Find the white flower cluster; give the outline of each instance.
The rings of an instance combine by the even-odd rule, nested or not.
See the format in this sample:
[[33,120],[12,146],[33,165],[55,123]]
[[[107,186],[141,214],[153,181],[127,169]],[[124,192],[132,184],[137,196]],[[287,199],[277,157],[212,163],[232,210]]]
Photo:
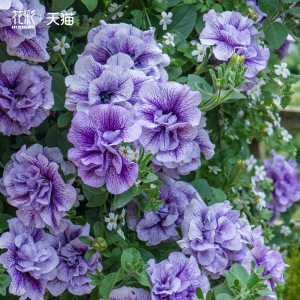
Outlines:
[[[126,211],[123,207],[121,214],[119,215],[112,212],[109,213],[108,217],[105,217],[105,222],[108,223],[107,226],[107,228],[109,231],[116,230],[118,225],[118,220],[122,220],[122,226],[126,225],[125,224],[125,215]],[[117,234],[123,238],[125,241],[125,236],[123,231],[119,228],[117,231]]]

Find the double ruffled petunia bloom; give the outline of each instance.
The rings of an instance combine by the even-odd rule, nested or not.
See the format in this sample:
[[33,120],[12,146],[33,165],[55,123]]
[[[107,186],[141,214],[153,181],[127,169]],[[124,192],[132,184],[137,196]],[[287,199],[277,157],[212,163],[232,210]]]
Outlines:
[[168,82],[163,84],[153,83],[144,84],[139,91],[140,101],[134,105],[134,109],[137,121],[143,128],[142,134],[139,140],[145,149],[157,154],[152,159],[155,173],[162,168],[165,174],[175,178],[179,178],[179,174],[186,175],[200,166],[200,155],[202,150],[207,159],[211,158],[214,153],[214,146],[210,141],[207,132],[203,129],[201,119],[201,112],[198,106],[201,101],[201,93],[192,91],[187,85],[182,85],[175,82]]
[[62,218],[67,215],[66,211],[70,210],[76,201],[76,189],[70,185],[65,183],[58,171],[60,163],[62,165],[62,156],[58,148],[43,148],[40,144],[36,144],[27,149],[25,145],[17,153],[12,156],[12,161],[7,164],[4,171],[4,175],[1,181],[1,191],[8,196],[7,200],[9,204],[18,208],[17,215],[21,222],[26,226],[34,226],[37,228],[43,228],[48,225],[54,232],[58,233],[64,230],[67,225],[66,220]]
[[30,134],[29,128],[36,127],[42,123],[47,118],[54,103],[54,98],[51,89],[52,77],[40,66],[29,66],[27,63],[19,61],[7,61],[0,64],[0,131],[5,135],[11,135]]
[[168,55],[162,53],[157,44],[154,38],[154,34],[155,28],[150,28],[150,30],[144,32],[137,28],[131,25],[123,23],[117,24],[108,24],[101,20],[101,25],[90,30],[88,36],[88,42],[82,55],[93,55],[94,60],[102,64],[106,64],[109,58],[114,55],[120,53],[127,54],[134,61],[133,69],[143,71],[148,76],[153,76],[155,80],[163,81],[167,81],[168,77],[167,73],[164,69],[170,62]]
[[109,192],[113,194],[119,194],[129,189],[134,183],[138,176],[138,165],[128,159],[120,149],[121,142],[132,142],[138,139],[141,133],[141,127],[134,120],[132,113],[128,110],[122,107],[114,105],[104,104],[92,107],[87,114],[81,111],[76,113],[75,117],[73,118],[71,128],[68,135],[68,139],[76,147],[69,150],[68,157],[78,168],[78,174],[85,184],[95,187],[102,187],[105,183]]
[[210,285],[207,277],[202,275],[196,259],[192,256],[188,259],[182,252],[172,252],[167,259],[157,264],[155,263],[154,259],[150,259],[148,262],[150,266],[147,270],[152,286],[152,300],[171,299],[186,299],[197,300],[198,298],[195,293],[196,288],[200,287],[205,296],[210,287]]
[[26,227],[21,221],[16,218],[14,218],[8,221],[10,231],[3,233],[0,239],[0,249],[7,249],[8,251],[0,255],[0,263],[6,268],[8,273],[12,279],[9,289],[10,294],[19,296],[21,300],[25,300],[27,297],[32,300],[40,300],[44,299],[44,295],[47,287],[48,281],[56,277],[56,268],[59,262],[59,259],[55,249],[53,247],[54,237],[50,234],[46,233],[41,229],[32,226]]
[[102,266],[98,260],[100,257],[100,253],[95,253],[90,259],[85,259],[84,257],[87,252],[93,248],[92,246],[85,244],[79,240],[79,236],[87,236],[91,239],[93,238],[89,236],[90,232],[90,225],[88,224],[83,226],[75,225],[69,220],[67,220],[67,228],[61,233],[57,235],[54,235],[54,240],[53,247],[57,252],[59,259],[59,264],[57,267],[57,274],[55,278],[48,283],[47,288],[52,295],[57,296],[63,293],[67,288],[72,295],[79,295],[90,294],[95,286],[89,284],[91,280],[87,275],[87,273],[96,274],[96,269],[102,272]]
[[211,10],[202,17],[205,22],[205,27],[200,35],[200,40],[202,44],[212,46],[213,52],[216,58],[222,61],[228,61],[234,53],[236,53],[241,56],[245,56],[244,67],[248,67],[245,76],[250,80],[255,82],[255,77],[258,73],[266,68],[270,56],[270,52],[268,48],[261,49],[258,45],[257,39],[258,31],[253,25],[254,21],[238,12],[234,12],[226,11],[218,15],[214,10]]
[[[37,0],[6,0],[0,2],[0,40],[6,42],[8,55],[17,56],[24,60],[26,59],[38,62],[44,62],[49,61],[50,57],[46,49],[49,38],[48,32],[49,28],[45,15],[45,7]],[[25,16],[25,12],[30,15]],[[24,21],[26,17],[28,21]]]

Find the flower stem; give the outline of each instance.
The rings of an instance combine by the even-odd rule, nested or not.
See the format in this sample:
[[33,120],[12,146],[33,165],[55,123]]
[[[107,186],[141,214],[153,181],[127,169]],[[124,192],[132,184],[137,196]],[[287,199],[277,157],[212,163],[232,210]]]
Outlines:
[[145,7],[144,2],[145,1],[141,0],[141,3],[143,7],[143,10],[146,16],[147,20],[149,24],[149,27],[152,27],[151,22],[149,18],[148,11],[147,13],[147,8]]
[[60,53],[59,52],[59,56],[62,63],[65,69],[67,74],[70,75],[70,73],[62,57]]
[[126,6],[131,0],[127,0],[114,11],[105,18],[105,22],[107,22],[111,20],[113,16],[114,16]]

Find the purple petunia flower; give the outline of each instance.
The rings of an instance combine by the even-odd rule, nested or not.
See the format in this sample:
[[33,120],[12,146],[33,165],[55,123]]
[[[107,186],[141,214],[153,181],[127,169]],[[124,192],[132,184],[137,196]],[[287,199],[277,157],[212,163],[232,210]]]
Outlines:
[[200,124],[199,124],[196,138],[192,142],[192,150],[186,158],[179,162],[175,162],[169,161],[167,162],[159,161],[156,156],[153,157],[151,167],[153,167],[153,171],[158,172],[161,168],[164,173],[171,177],[175,178],[179,178],[179,174],[184,175],[188,175],[190,172],[195,170],[200,167],[201,163],[200,157],[202,152],[204,156],[208,161],[214,155],[214,151],[215,145],[211,143],[208,133],[204,128],[206,126],[205,117],[201,116]]
[[50,110],[54,104],[54,98],[51,89],[52,77],[40,66],[28,66],[25,62],[17,61],[7,61],[0,64],[0,131],[5,135],[18,135],[23,133],[30,134],[29,128],[35,127],[41,124],[49,114]]
[[4,193],[10,197],[7,200],[9,204],[18,208],[17,213],[18,218],[27,226],[34,226],[37,228],[44,228],[46,225],[50,227],[57,233],[62,231],[67,227],[66,220],[62,218],[66,216],[66,212],[72,207],[76,200],[76,190],[70,185],[64,182],[58,171],[59,167],[57,161],[61,159],[58,155],[56,159],[54,157],[58,149],[44,148],[40,144],[36,144],[27,149],[25,145],[17,153],[12,156],[12,161],[5,166],[2,188],[5,187]]
[[[111,292],[108,298],[108,300],[152,300],[150,292],[147,291],[141,288],[128,287],[124,286],[122,288],[116,289]],[[99,299],[102,300],[104,299]]]
[[228,200],[222,203],[216,203],[208,207],[201,200],[193,199],[186,209],[182,226],[183,239],[177,242],[183,250],[183,254],[192,255],[196,257],[205,275],[209,275],[214,279],[219,278],[222,273],[228,266],[235,254],[242,250],[243,242],[240,231],[241,225],[239,218],[239,212],[232,209]]
[[95,106],[90,109],[89,114],[80,111],[73,117],[71,128],[68,135],[68,139],[76,147],[69,150],[68,157],[78,168],[78,174],[85,184],[95,187],[102,187],[105,183],[109,192],[113,194],[119,194],[129,189],[134,183],[138,176],[138,165],[127,158],[119,149],[121,142],[132,142],[139,138],[141,131],[141,127],[134,121],[132,113],[123,107],[105,104]]
[[266,168],[266,176],[273,179],[273,183],[272,184],[274,188],[273,195],[273,201],[267,201],[267,208],[273,210],[275,217],[278,217],[280,213],[285,212],[289,208],[296,202],[300,200],[300,187],[299,172],[297,168],[297,162],[291,158],[287,161],[285,156],[281,155],[277,155],[273,149],[270,153],[273,157],[268,158],[263,161],[263,164]]
[[88,36],[88,42],[82,55],[87,55],[91,54],[96,61],[102,64],[106,64],[109,58],[115,54],[120,53],[124,53],[131,57],[134,62],[134,66],[131,68],[142,71],[148,76],[153,76],[156,80],[163,81],[167,81],[168,77],[167,73],[164,69],[165,66],[169,65],[170,61],[169,57],[160,50],[154,38],[154,34],[155,28],[150,28],[150,30],[144,32],[137,28],[131,25],[123,23],[117,24],[108,24],[101,20],[101,25],[90,30]]
[[176,181],[161,173],[157,175],[163,183],[162,187],[160,189],[160,194],[158,199],[164,201],[159,210],[155,212],[150,212],[146,211],[141,214],[141,218],[139,220],[135,213],[137,206],[134,202],[129,203],[126,212],[127,225],[132,230],[136,231],[139,239],[146,242],[147,246],[157,245],[162,242],[166,242],[178,239],[178,233],[175,228],[181,226],[186,208],[192,199],[196,199],[202,201],[196,190],[188,183],[181,181]]
[[[264,270],[261,276],[263,277],[267,275],[273,275],[273,277],[264,281],[264,282],[272,292],[275,288],[275,282],[282,283],[284,282],[283,275],[286,264],[284,262],[280,253],[274,250],[270,250],[270,247],[264,245],[263,238],[257,238],[253,240],[252,245],[253,248],[247,252],[241,264],[246,268],[249,273],[251,273],[251,261],[254,261],[256,264],[255,270],[262,265],[264,266]],[[272,299],[273,298],[267,296],[259,299],[263,299],[265,300]]]
[[195,293],[195,288],[200,287],[205,295],[210,288],[210,285],[207,277],[202,275],[196,260],[192,255],[189,259],[180,252],[172,252],[167,259],[157,264],[152,258],[148,262],[150,266],[147,270],[152,286],[152,300],[171,299],[184,299],[197,300],[198,298]]
[[205,147],[214,148],[209,139],[208,135],[203,134],[202,128],[200,124],[201,112],[198,107],[201,101],[201,94],[198,92],[191,91],[189,87],[175,82],[168,82],[163,84],[153,83],[149,83],[141,87],[139,94],[140,98],[139,102],[135,104],[134,109],[138,123],[142,126],[143,130],[139,141],[145,148],[153,153],[157,153],[152,161],[158,167],[154,167],[155,173],[162,167],[164,172],[170,176],[179,178],[178,174],[186,175],[200,166],[201,143]]
[[265,69],[267,65],[270,56],[270,52],[268,48],[259,48],[256,38],[258,31],[253,25],[254,21],[247,17],[243,17],[241,13],[226,11],[217,16],[215,10],[211,10],[202,17],[205,22],[205,27],[200,35],[200,42],[205,45],[213,46],[213,52],[216,58],[223,61],[228,61],[234,52],[235,53],[245,56],[244,66],[248,66],[245,77],[251,80],[258,74],[258,72]]
[[133,60],[127,55],[122,53],[118,53],[108,59],[106,65],[102,65],[94,60],[94,58],[90,55],[84,56],[80,56],[75,65],[75,75],[71,75],[66,78],[67,89],[65,107],[72,111],[88,111],[89,108],[98,104],[117,104],[129,109],[137,102],[138,98],[137,94],[142,84],[154,80],[150,77],[148,77],[141,71],[131,69],[134,64]]
[[[6,42],[8,55],[17,56],[21,58],[39,62],[47,62],[50,58],[46,49],[49,38],[48,32],[49,28],[47,25],[48,22],[45,18],[45,7],[37,0],[6,0],[0,2],[0,40]],[[28,14],[25,21],[24,11]],[[29,14],[33,11],[33,15]],[[28,28],[29,26],[34,28]]]
[[12,279],[9,289],[9,293],[19,296],[21,300],[25,300],[27,298],[34,300],[43,300],[48,280],[52,280],[56,275],[56,266],[58,265],[59,261],[56,251],[52,246],[53,240],[53,236],[43,231],[32,226],[30,227],[25,227],[16,217],[8,221],[10,231],[3,233],[0,239],[0,249],[8,249],[8,251],[0,255],[0,261],[6,269]]
[[78,295],[90,294],[95,286],[88,284],[92,280],[85,275],[88,273],[96,274],[96,269],[102,272],[102,265],[98,260],[101,254],[96,253],[88,260],[84,258],[86,252],[93,248],[92,246],[85,244],[79,240],[79,236],[89,236],[90,230],[90,225],[88,224],[83,226],[75,225],[69,220],[67,220],[67,227],[64,232],[54,236],[54,241],[53,245],[57,252],[59,259],[59,264],[57,268],[57,275],[52,281],[48,282],[47,288],[52,295],[57,296],[63,293],[67,288],[71,294]]

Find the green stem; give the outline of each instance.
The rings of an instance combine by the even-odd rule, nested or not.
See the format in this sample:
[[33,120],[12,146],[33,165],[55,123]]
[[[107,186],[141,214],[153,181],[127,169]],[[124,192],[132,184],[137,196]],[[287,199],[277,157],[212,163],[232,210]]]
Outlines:
[[131,0],[126,0],[123,4],[118,7],[115,11],[110,14],[105,18],[105,22],[107,22],[111,20],[111,18],[124,8]]
[[255,225],[255,226],[259,226],[260,225],[252,215],[249,210],[247,206],[245,205],[244,204],[244,208],[247,214],[251,220]]
[[59,56],[62,63],[65,69],[67,74],[70,75],[70,73],[62,57],[60,53],[59,52]]
[[222,103],[233,91],[234,90],[230,90],[222,99],[220,99],[219,103]]
[[145,1],[141,0],[141,3],[143,7],[143,11],[145,12],[146,17],[149,24],[149,27],[152,27],[151,22],[149,18],[148,11],[147,13],[147,8],[145,7],[144,2]]

